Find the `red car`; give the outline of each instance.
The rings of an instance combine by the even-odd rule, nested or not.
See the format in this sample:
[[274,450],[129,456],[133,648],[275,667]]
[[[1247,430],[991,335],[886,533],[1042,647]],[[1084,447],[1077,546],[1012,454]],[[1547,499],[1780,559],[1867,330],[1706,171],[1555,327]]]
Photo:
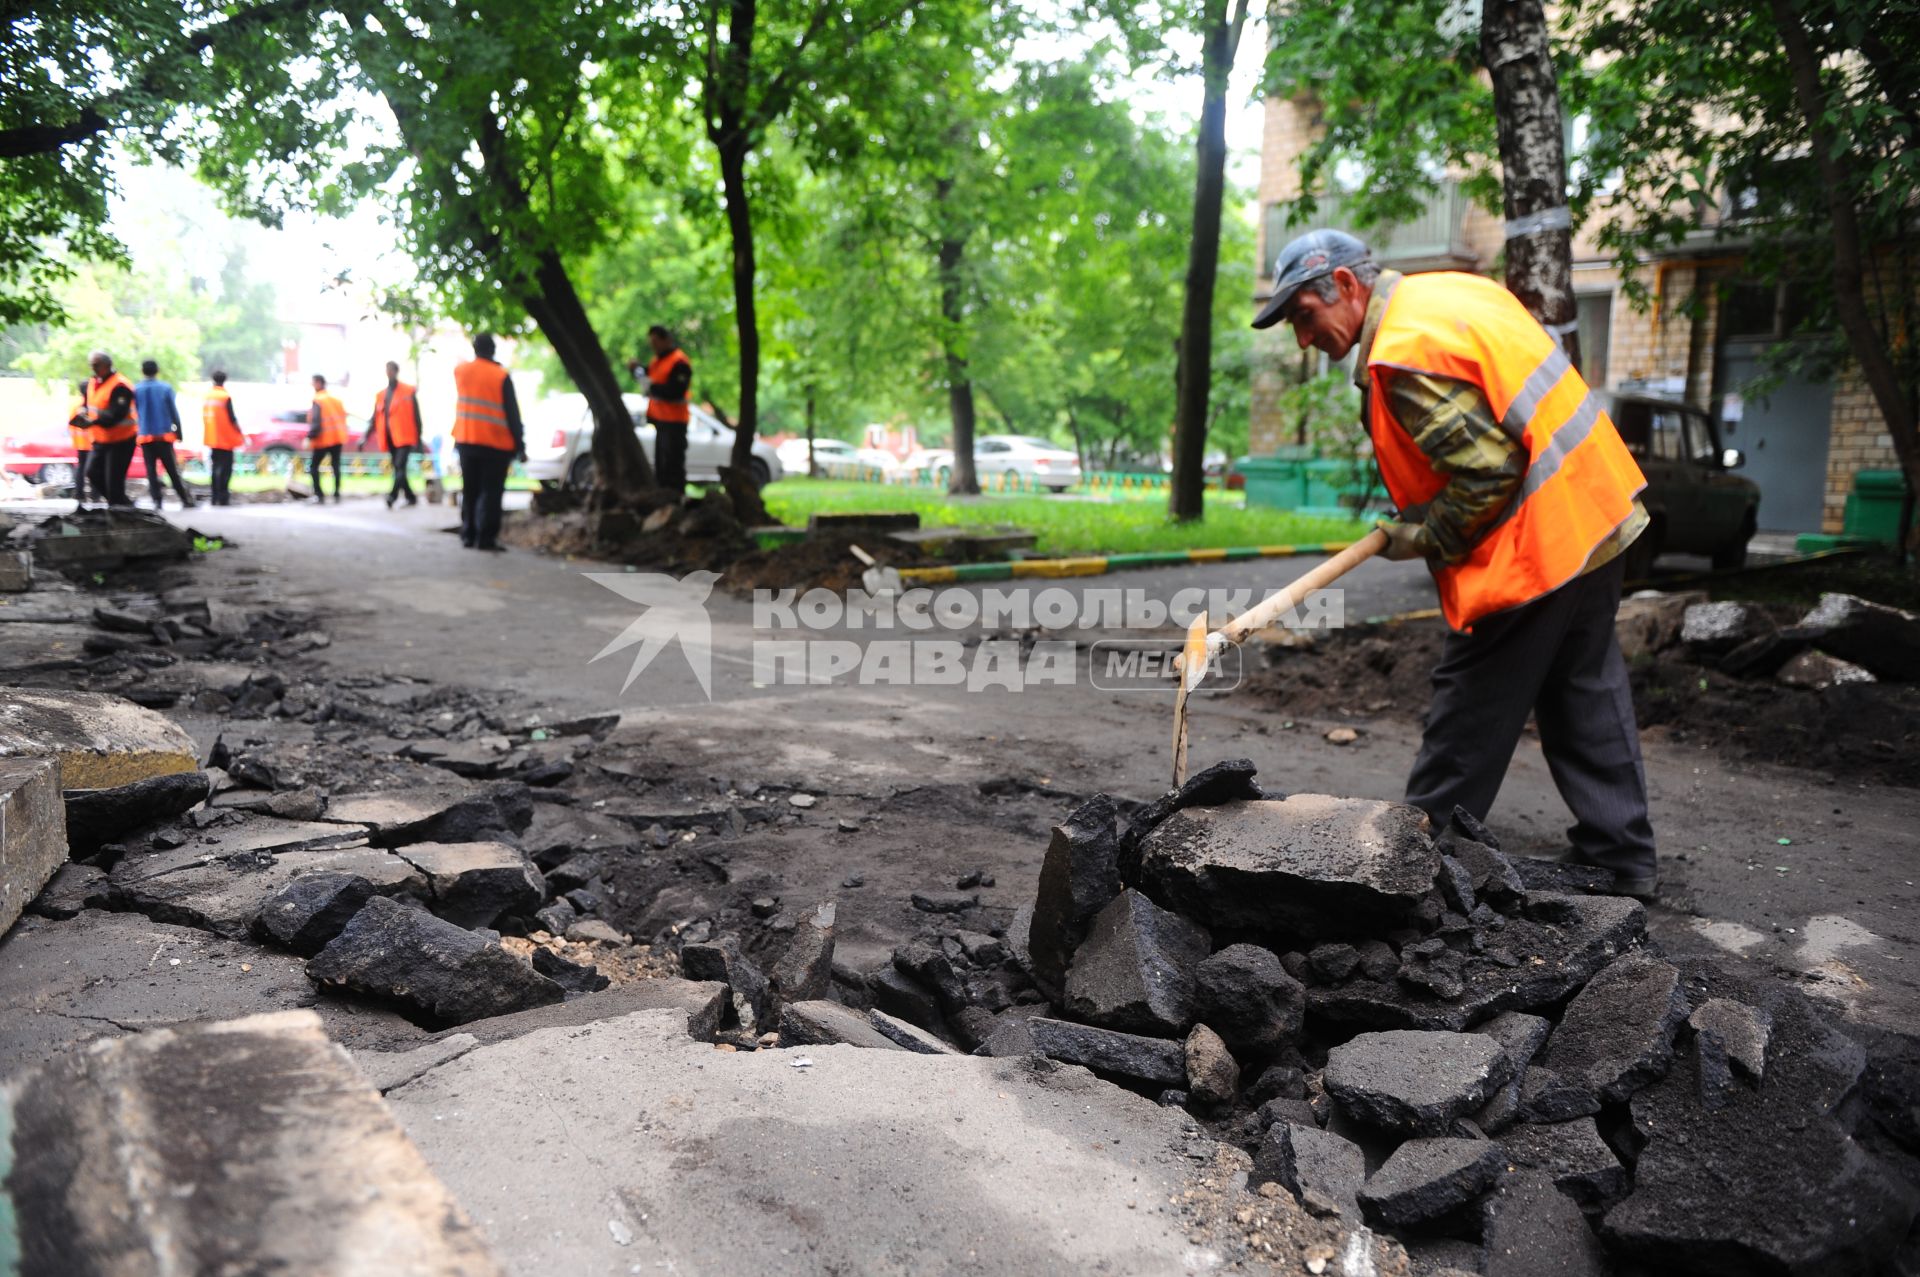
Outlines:
[[[285,471],[294,461],[296,454],[307,451],[308,425],[308,406],[267,412],[248,413],[242,429],[246,445],[237,451],[243,455],[256,455],[263,459],[263,469],[277,473]],[[355,423],[350,420],[350,431]]]
[[[67,484],[73,482],[78,456],[67,429],[56,428],[27,435],[17,435],[0,438],[0,470],[22,475],[30,482],[41,484]],[[202,449],[183,443],[175,443],[175,455],[183,470],[204,469],[205,455]],[[129,480],[146,480],[144,456],[136,448],[128,474]]]

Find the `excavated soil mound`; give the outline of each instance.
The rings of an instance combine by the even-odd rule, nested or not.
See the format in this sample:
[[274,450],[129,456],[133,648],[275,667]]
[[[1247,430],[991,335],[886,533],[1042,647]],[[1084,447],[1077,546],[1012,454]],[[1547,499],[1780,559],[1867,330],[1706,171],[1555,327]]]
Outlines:
[[[1848,684],[1816,690],[1784,686],[1767,678],[1740,679],[1690,659],[1682,650],[1672,649],[1630,667],[1638,724],[1674,742],[1703,746],[1729,757],[1811,770],[1859,783],[1920,787],[1920,686],[1888,683]],[[1363,721],[1386,718],[1420,721],[1430,701],[1429,677],[1447,631],[1436,619],[1321,634],[1315,647],[1275,651],[1272,669],[1249,676],[1243,691],[1300,717]]]

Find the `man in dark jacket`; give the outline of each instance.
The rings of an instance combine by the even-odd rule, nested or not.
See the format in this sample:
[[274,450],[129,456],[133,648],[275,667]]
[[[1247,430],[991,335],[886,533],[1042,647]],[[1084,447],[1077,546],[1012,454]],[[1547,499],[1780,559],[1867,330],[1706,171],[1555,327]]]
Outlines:
[[197,504],[181,476],[173,445],[180,438],[181,422],[173,387],[157,378],[158,366],[156,360],[149,359],[142,362],[143,380],[135,386],[134,391],[139,422],[137,436],[139,447],[145,462],[150,493],[156,511],[162,508],[161,468],[170,479],[184,508],[192,508]]

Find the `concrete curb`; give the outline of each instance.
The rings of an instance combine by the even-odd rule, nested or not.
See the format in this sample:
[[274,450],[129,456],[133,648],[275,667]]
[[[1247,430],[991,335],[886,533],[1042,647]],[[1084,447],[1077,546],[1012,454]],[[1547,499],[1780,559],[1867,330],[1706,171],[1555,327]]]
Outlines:
[[1305,544],[1217,548],[1040,559],[901,569],[901,580],[909,586],[1031,578],[1061,578],[1095,576],[1121,570],[1198,563],[1211,563],[1303,555],[1335,554],[1347,548],[1352,542],[1337,541]]

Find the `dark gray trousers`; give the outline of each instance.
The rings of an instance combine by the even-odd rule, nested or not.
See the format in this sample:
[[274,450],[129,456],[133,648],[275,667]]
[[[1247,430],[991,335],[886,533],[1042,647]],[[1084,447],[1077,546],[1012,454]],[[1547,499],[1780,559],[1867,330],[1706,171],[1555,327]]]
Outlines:
[[1535,716],[1549,770],[1576,823],[1567,832],[1573,848],[1589,863],[1634,876],[1654,873],[1656,862],[1639,741],[1627,673],[1614,630],[1625,560],[1619,558],[1526,605],[1477,622],[1471,634],[1450,633],[1432,677],[1433,693],[1421,748],[1408,781],[1406,801],[1427,811],[1439,827],[1457,805],[1483,821],[1493,805],[1530,712]]

